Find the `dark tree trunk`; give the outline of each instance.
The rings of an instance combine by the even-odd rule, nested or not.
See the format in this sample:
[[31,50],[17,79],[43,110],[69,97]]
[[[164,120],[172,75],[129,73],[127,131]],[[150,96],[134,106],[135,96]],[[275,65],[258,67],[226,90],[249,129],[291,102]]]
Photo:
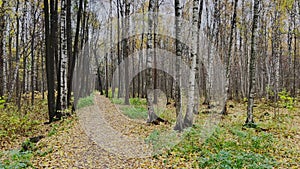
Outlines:
[[4,78],[5,75],[3,74],[6,72],[3,72],[4,68],[4,55],[3,57],[4,51],[4,43],[3,43],[5,36],[4,38],[5,26],[5,15],[6,11],[5,8],[6,0],[2,1],[2,6],[0,8],[0,87],[1,85],[0,92],[0,96],[1,98],[4,94],[4,88],[3,86],[5,85]]
[[73,91],[69,91],[72,81],[72,79],[70,79],[70,74],[72,74],[72,73],[68,71],[72,71],[71,70],[70,66],[71,68],[72,52],[72,28],[71,21],[72,23],[71,16],[71,4],[72,6],[71,0],[66,0],[66,29],[67,47],[67,53],[68,63],[67,80],[67,106],[71,105],[70,104],[70,99],[71,99],[69,95]]
[[[54,58],[53,51],[51,43],[50,24],[49,26],[50,21],[49,16],[49,7],[48,0],[44,0],[44,4],[45,24],[45,37],[46,57],[46,71],[47,77],[48,97],[48,106],[49,120],[50,124],[54,119],[55,115],[55,102],[54,87],[55,83],[54,78]],[[53,4],[55,3],[51,2],[54,0],[50,0],[50,4],[54,5]]]
[[[81,16],[83,3],[83,0],[79,0],[79,4],[77,16],[77,22],[74,41],[74,46],[72,55],[72,57],[70,53],[70,55],[68,71],[68,83],[67,81],[68,89],[68,96],[67,94],[68,105],[70,105],[72,89],[72,84],[73,76],[76,60],[78,53],[79,49],[78,48],[79,35],[80,27]],[[68,25],[68,20],[67,23]],[[70,0],[66,0],[68,1]]]
[[[129,72],[129,60],[128,56],[129,52],[128,38],[125,38],[123,41],[124,58],[125,66],[125,103],[123,104],[128,105],[129,105]],[[130,4],[129,0],[125,0],[125,33],[129,32],[129,18],[130,8]]]
[[229,44],[227,57],[226,64],[226,75],[225,90],[225,94],[224,105],[223,109],[221,113],[224,115],[226,115],[228,114],[227,109],[227,104],[229,92],[229,84],[231,73],[231,61],[233,37],[236,21],[236,15],[238,0],[236,0],[232,3],[234,3],[234,9],[232,18],[231,22],[231,26],[229,38]]

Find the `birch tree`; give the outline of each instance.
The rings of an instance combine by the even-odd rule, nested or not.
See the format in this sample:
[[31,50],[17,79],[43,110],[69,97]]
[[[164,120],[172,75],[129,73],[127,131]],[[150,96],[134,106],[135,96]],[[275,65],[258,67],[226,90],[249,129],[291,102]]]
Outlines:
[[153,47],[154,43],[153,36],[153,15],[155,4],[155,0],[151,0],[149,1],[148,16],[148,26],[147,45],[147,61],[146,82],[147,96],[147,102],[148,114],[147,123],[152,123],[159,118],[158,117],[156,114],[155,114],[153,106],[153,99],[151,95],[148,91],[149,91],[153,89],[153,73],[152,68],[153,60],[152,62],[153,56]]
[[229,91],[229,83],[231,72],[231,61],[233,38],[234,31],[236,23],[236,15],[238,0],[235,0],[234,3],[234,9],[231,24],[231,26],[229,38],[229,44],[227,57],[226,66],[226,74],[225,91],[225,102],[222,112],[223,115],[227,115],[227,103]]
[[175,21],[176,41],[175,43],[176,47],[176,56],[175,75],[176,73],[175,82],[175,93],[176,113],[176,123],[174,129],[175,130],[182,130],[183,128],[183,124],[182,105],[182,92],[181,85],[182,81],[181,76],[181,61],[182,49],[182,45],[180,42],[181,33],[181,29],[182,21],[181,23],[182,15],[182,7],[180,3],[180,0],[175,0]]
[[[197,28],[198,33],[197,38],[197,48],[196,65],[196,71],[195,76],[196,84],[198,84],[198,88],[199,88],[200,80],[200,42],[201,38],[200,33],[201,31],[202,15],[204,0],[200,0],[199,3],[198,23]],[[199,108],[199,101],[200,97],[198,92],[195,92],[194,97],[194,111],[193,109],[194,114],[199,114],[198,110]],[[199,92],[201,91],[199,90],[198,90]]]
[[192,47],[190,57],[188,62],[192,64],[190,65],[189,80],[188,93],[187,108],[186,115],[184,121],[184,127],[191,127],[193,123],[193,110],[194,106],[195,84],[196,62],[197,52],[197,41],[198,33],[197,29],[198,25],[198,13],[199,7],[198,9],[199,0],[194,0],[193,3],[193,10],[192,29]]
[[66,9],[67,5],[65,0],[61,0],[61,20],[60,24],[61,36],[61,51],[60,58],[59,62],[60,62],[59,66],[60,70],[60,85],[59,83],[60,91],[60,103],[61,105],[60,110],[63,112],[67,107],[67,64],[68,58],[67,41],[66,18]]
[[247,114],[247,118],[245,124],[250,127],[254,127],[255,126],[253,116],[253,111],[255,92],[255,88],[254,88],[256,81],[255,77],[255,73],[256,63],[255,65],[256,59],[256,30],[258,25],[259,9],[259,0],[254,0],[253,13],[253,21],[251,33],[251,48],[249,68],[249,83],[248,88],[249,86],[248,93],[248,101]]

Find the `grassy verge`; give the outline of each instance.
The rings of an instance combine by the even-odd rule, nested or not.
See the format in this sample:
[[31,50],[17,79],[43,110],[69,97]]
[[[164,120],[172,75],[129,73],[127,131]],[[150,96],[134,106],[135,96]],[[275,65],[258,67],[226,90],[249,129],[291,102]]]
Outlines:
[[110,98],[110,99],[112,103],[120,106],[120,110],[121,110],[123,114],[132,119],[146,119],[147,117],[147,104],[146,99],[135,98],[131,98],[129,99],[130,103],[130,105],[124,105],[124,99],[122,98]]
[[77,105],[77,109],[79,109],[93,105],[94,105],[94,93],[90,94],[92,95],[82,98],[79,99]]

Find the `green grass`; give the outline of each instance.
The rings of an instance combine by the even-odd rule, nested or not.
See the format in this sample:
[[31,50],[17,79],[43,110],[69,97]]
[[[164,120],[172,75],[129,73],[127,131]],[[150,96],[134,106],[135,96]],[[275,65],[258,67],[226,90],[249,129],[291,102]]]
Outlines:
[[130,98],[129,101],[130,101],[130,105],[138,106],[142,106],[142,105],[146,106],[147,104],[147,103],[146,99],[134,98]]
[[[189,161],[193,163],[192,165],[196,168],[271,168],[275,167],[279,164],[272,155],[272,150],[276,148],[276,140],[272,134],[264,132],[257,133],[252,129],[241,130],[243,129],[239,126],[227,126],[222,128],[218,127],[212,135],[202,143],[200,140],[202,128],[197,125],[192,128],[187,129],[183,134],[183,139],[180,143],[170,150],[160,155],[160,158],[165,159],[174,159],[169,161],[165,161],[166,166],[169,163],[175,166],[180,164],[179,160]],[[147,138],[156,142],[159,135],[159,132],[155,132]]]
[[[132,119],[146,119],[147,117],[147,109],[146,107],[147,103],[146,99],[135,98],[131,98],[129,99],[130,103],[130,106],[122,107],[120,109],[124,115],[125,115]],[[124,104],[124,98],[110,98],[110,99],[113,104],[122,105]]]
[[[131,98],[129,99],[130,105],[135,106],[146,106],[147,104],[147,103],[146,99],[135,98]],[[125,100],[124,98],[113,98],[109,97],[109,98],[113,104],[117,104],[121,105],[124,104]]]
[[143,107],[137,107],[129,106],[127,107],[122,107],[121,109],[124,115],[125,115],[132,119],[146,119],[147,117],[147,109]]
[[110,99],[113,104],[119,104],[120,105],[124,103],[124,99],[120,98],[110,98]]
[[91,94],[91,95],[84,98],[80,98],[78,101],[77,105],[77,109],[79,109],[93,105],[94,105],[94,94]]

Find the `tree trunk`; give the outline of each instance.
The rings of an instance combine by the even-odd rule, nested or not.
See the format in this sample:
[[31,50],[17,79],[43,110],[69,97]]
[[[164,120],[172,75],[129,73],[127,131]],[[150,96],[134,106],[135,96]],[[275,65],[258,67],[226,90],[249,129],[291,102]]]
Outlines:
[[[17,83],[18,81],[18,76],[20,60],[19,47],[19,35],[20,23],[20,19],[18,15],[19,7],[19,0],[17,1],[16,10],[16,20],[17,24],[16,37],[16,67],[14,72],[13,77],[11,84],[11,87],[8,94],[8,99],[6,100],[10,101],[12,97],[14,88],[17,86],[17,88],[19,88]],[[18,96],[18,91],[16,94],[17,98]],[[19,97],[18,99],[20,99]]]
[[[70,105],[71,96],[72,90],[72,83],[74,71],[76,60],[79,49],[78,50],[79,35],[81,19],[82,12],[83,0],[79,0],[79,3],[77,17],[77,23],[75,32],[74,43],[73,53],[71,54],[70,55],[71,58],[69,59],[68,76],[68,95],[67,97],[68,105]],[[71,9],[67,9],[67,13],[68,15],[68,11]],[[67,21],[67,24],[70,24],[69,21]],[[67,19],[69,18],[68,16]],[[68,1],[70,0],[66,0]]]
[[253,21],[251,35],[251,49],[250,62],[249,78],[248,101],[247,114],[247,118],[245,124],[251,127],[254,125],[253,115],[253,111],[255,92],[255,87],[254,89],[255,81],[255,71],[256,65],[255,67],[256,57],[256,31],[258,23],[259,9],[259,0],[254,0],[254,4],[253,11],[254,9],[253,17]]
[[5,26],[5,18],[6,12],[5,7],[6,1],[2,1],[2,4],[0,8],[0,87],[1,85],[0,92],[0,96],[1,98],[4,94],[4,89],[5,83],[4,76],[5,78],[4,63],[4,50],[5,52],[4,42],[5,36],[4,38]]
[[34,105],[34,92],[36,88],[35,85],[36,76],[35,61],[35,54],[34,56],[35,48],[34,50],[35,43],[35,39],[36,23],[36,9],[35,11],[34,6],[32,3],[31,11],[32,9],[33,26],[31,36],[31,104]]
[[59,70],[60,68],[60,82],[59,86],[60,90],[60,109],[62,113],[67,109],[67,69],[68,53],[67,32],[66,11],[67,5],[65,0],[61,0],[61,21],[60,25],[61,37],[61,48],[60,61],[59,59],[60,64],[58,65],[60,65]]
[[70,69],[71,65],[72,55],[72,26],[71,21],[72,23],[71,16],[71,7],[72,3],[71,0],[66,0],[66,27],[67,51],[67,59],[68,65],[66,70],[67,72],[67,76],[66,74],[67,79],[66,86],[66,90],[67,92],[65,97],[66,101],[66,106],[69,106],[70,104],[69,92],[70,93],[73,91],[69,91],[69,86],[72,81],[72,79],[69,79],[71,73],[68,71],[72,70]]
[[[47,77],[48,97],[48,106],[49,120],[50,124],[54,119],[55,115],[55,104],[54,85],[55,85],[54,78],[54,57],[52,49],[51,40],[51,36],[54,36],[50,34],[50,27],[49,22],[50,24],[49,13],[49,7],[48,0],[44,0],[44,4],[45,24],[45,37],[46,57],[46,71]],[[54,0],[50,0],[50,2],[51,5],[55,4],[51,2]]]
[[[129,51],[129,45],[128,38],[124,36],[123,36],[124,40],[123,41],[124,58],[125,66],[125,85],[125,105],[129,105],[130,104],[129,101],[129,57],[128,59]],[[129,18],[130,8],[130,4],[129,0],[125,0],[125,18],[124,22],[125,30],[123,35],[124,35],[129,32]]]
[[199,106],[200,94],[199,96],[200,88],[200,42],[201,28],[202,18],[203,4],[204,0],[200,0],[199,3],[199,11],[198,16],[197,33],[198,31],[197,38],[197,54],[196,58],[195,79],[198,89],[198,90],[194,95],[194,106],[193,110],[194,114],[199,114]]
[[121,85],[121,70],[119,66],[120,66],[121,62],[120,42],[120,38],[121,34],[120,36],[121,31],[120,22],[120,12],[119,7],[120,9],[120,4],[119,0],[117,0],[117,46],[118,68],[118,79],[117,77],[118,83],[118,91],[117,98],[120,98],[121,96],[121,91],[120,93]]
[[[181,86],[182,82],[181,75],[181,61],[182,49],[182,45],[180,41],[181,34],[181,30],[182,22],[181,23],[182,15],[182,7],[180,3],[180,0],[175,0],[175,19],[176,39],[176,52],[175,75],[176,73],[175,82],[175,94],[176,114],[176,123],[174,129],[175,130],[182,131],[184,126],[183,125],[182,105],[182,91]],[[169,88],[171,88],[170,85]]]
[[[207,54],[208,56],[208,64],[206,68],[206,72],[204,69],[204,65],[202,63],[203,67],[203,80],[204,78],[203,84],[204,96],[204,100],[203,105],[209,105],[210,103],[210,85],[211,87],[210,80],[210,71],[211,67],[210,60],[211,62],[210,55],[210,51],[209,49]],[[208,16],[209,11],[209,7],[208,0],[205,1],[206,13],[206,30],[208,38],[212,41],[213,39],[209,24],[209,14]]]
[[236,15],[238,0],[235,0],[234,3],[234,9],[231,24],[231,28],[229,38],[229,43],[227,59],[226,66],[226,74],[225,91],[224,106],[222,112],[220,112],[224,115],[226,115],[228,114],[227,109],[227,104],[229,92],[229,84],[231,73],[231,61],[233,37],[236,21]]
[[152,62],[153,54],[153,47],[154,43],[153,38],[153,19],[154,5],[154,0],[150,0],[149,5],[148,23],[148,27],[147,46],[147,59],[146,80],[147,100],[148,114],[147,123],[153,123],[156,119],[157,121],[158,116],[155,114],[153,106],[153,100],[152,95],[148,92],[151,90],[153,90],[153,73],[152,68],[153,60]]
[[186,117],[185,115],[184,123],[184,127],[191,127],[193,123],[193,117],[194,113],[193,110],[194,106],[195,86],[195,82],[196,64],[197,50],[197,46],[198,28],[198,13],[199,7],[198,9],[199,0],[194,0],[193,3],[193,10],[192,29],[192,45],[191,54],[189,59],[189,63],[191,63],[190,67],[189,78],[188,94]]

